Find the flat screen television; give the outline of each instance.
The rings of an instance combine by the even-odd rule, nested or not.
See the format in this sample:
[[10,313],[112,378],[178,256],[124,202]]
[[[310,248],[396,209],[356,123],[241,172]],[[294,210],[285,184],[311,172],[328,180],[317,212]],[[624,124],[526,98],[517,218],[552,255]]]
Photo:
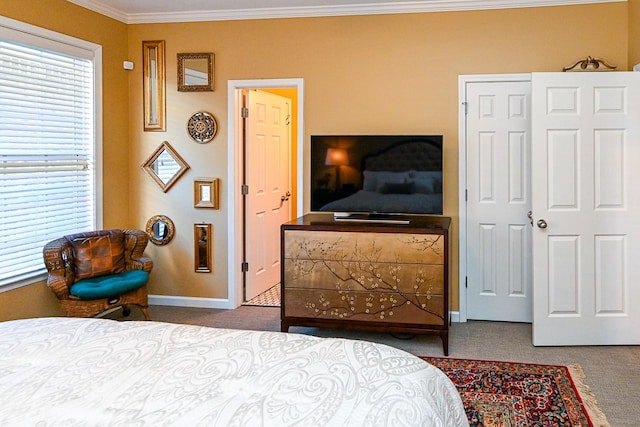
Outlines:
[[333,212],[336,217],[345,218],[353,214],[363,214],[379,216],[409,214],[422,214],[441,215],[443,211],[443,135],[312,135],[310,141],[310,206],[312,212]]

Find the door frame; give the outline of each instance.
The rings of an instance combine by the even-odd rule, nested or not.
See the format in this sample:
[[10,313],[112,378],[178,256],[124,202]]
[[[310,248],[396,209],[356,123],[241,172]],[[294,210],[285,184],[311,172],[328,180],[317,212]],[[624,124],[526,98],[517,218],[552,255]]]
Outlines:
[[531,73],[518,73],[514,74],[496,74],[474,75],[459,75],[458,82],[459,93],[458,140],[458,168],[459,174],[458,178],[459,212],[459,239],[458,243],[459,251],[459,309],[458,322],[467,322],[467,293],[466,288],[467,266],[467,223],[466,200],[467,165],[466,150],[467,141],[466,110],[467,89],[466,88],[467,83],[486,83],[531,81],[532,78]]
[[303,213],[304,189],[303,175],[304,143],[303,109],[304,101],[304,79],[300,78],[278,79],[228,80],[228,127],[227,180],[228,184],[227,199],[228,212],[227,221],[227,249],[228,261],[227,265],[228,273],[227,308],[234,309],[240,306],[243,302],[243,274],[241,270],[243,259],[244,232],[243,227],[243,199],[241,195],[241,188],[243,184],[244,167],[243,146],[243,121],[241,115],[241,109],[243,105],[242,91],[253,89],[286,88],[297,88],[297,161],[298,167],[297,178],[297,213],[299,217]]

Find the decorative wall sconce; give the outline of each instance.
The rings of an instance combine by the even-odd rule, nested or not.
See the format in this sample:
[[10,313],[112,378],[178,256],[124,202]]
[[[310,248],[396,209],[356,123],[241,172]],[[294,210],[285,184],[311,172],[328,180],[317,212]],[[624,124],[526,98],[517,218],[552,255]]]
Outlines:
[[219,186],[220,178],[198,178],[194,180],[194,208],[204,208],[219,209]]
[[213,240],[212,231],[212,224],[194,224],[194,248],[195,270],[196,273],[208,273],[212,272],[212,244]]
[[173,148],[167,141],[164,141],[141,166],[146,173],[159,185],[163,192],[167,192],[172,185],[189,169],[189,165],[184,160]]
[[178,91],[184,92],[207,91],[214,91],[214,53],[177,53],[178,63]]
[[159,41],[143,41],[143,92],[144,114],[144,131],[166,131],[165,73],[165,43],[163,39]]

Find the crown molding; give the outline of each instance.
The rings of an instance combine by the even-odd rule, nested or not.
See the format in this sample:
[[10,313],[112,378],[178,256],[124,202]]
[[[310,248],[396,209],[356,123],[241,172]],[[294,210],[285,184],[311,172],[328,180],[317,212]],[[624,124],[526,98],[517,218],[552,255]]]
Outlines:
[[425,0],[379,3],[293,7],[211,10],[162,13],[137,13],[129,14],[106,5],[100,0],[67,0],[73,3],[128,24],[187,22],[242,20],[314,17],[391,14],[441,12],[501,9],[577,5],[602,3],[625,2],[629,0]]

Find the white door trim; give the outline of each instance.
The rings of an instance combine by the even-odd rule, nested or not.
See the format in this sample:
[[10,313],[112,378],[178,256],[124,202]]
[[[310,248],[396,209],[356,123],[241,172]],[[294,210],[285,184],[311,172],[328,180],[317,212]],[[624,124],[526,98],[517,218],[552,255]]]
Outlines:
[[475,75],[459,75],[459,127],[458,131],[459,187],[459,285],[459,322],[467,322],[467,291],[466,293],[467,261],[466,257],[467,251],[467,227],[466,200],[467,167],[466,150],[466,101],[467,97],[466,88],[467,83],[482,82],[508,82],[531,81],[531,73],[519,73],[517,74],[497,74]]
[[304,82],[303,78],[291,78],[287,79],[230,80],[228,80],[228,159],[227,164],[228,168],[227,179],[228,185],[227,198],[228,224],[227,228],[228,286],[227,309],[235,309],[243,303],[243,284],[241,270],[244,237],[243,232],[243,207],[241,193],[242,179],[244,166],[242,132],[242,121],[240,115],[240,109],[242,105],[242,90],[251,89],[286,88],[296,88],[298,99],[297,119],[298,123],[297,142],[297,160],[298,164],[297,189],[297,212],[298,216],[302,215],[304,196],[303,168],[304,150],[304,122],[303,118]]

